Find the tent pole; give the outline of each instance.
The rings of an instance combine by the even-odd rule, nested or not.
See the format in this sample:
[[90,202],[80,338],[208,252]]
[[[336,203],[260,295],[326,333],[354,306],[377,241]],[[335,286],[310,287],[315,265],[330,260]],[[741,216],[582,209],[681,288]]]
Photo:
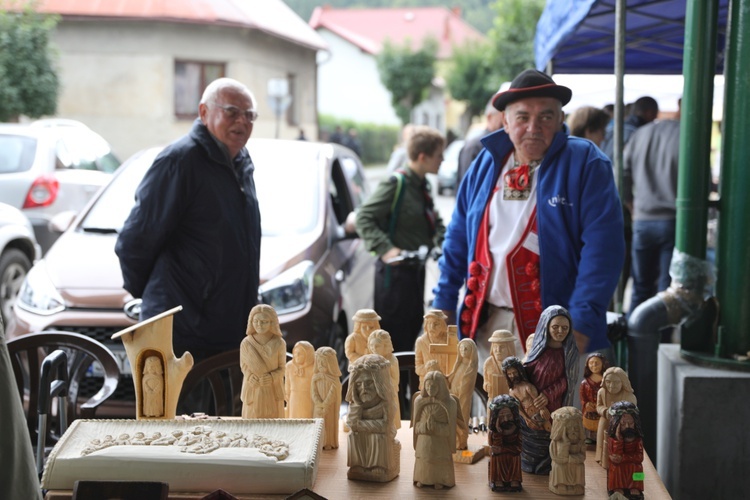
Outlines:
[[[617,0],[616,7],[615,42],[615,65],[614,69],[616,82],[615,91],[614,116],[614,128],[613,143],[615,178],[619,193],[622,200],[623,173],[622,169],[623,157],[624,101],[624,78],[626,0]],[[629,277],[621,271],[620,277],[615,294],[614,303],[615,312],[623,313],[623,301],[625,286]],[[624,342],[618,342],[614,347],[616,351],[616,365],[625,367],[627,363]],[[626,217],[626,225],[630,224],[629,217]],[[630,251],[629,245],[626,245],[626,252]],[[628,226],[625,231],[630,231]]]

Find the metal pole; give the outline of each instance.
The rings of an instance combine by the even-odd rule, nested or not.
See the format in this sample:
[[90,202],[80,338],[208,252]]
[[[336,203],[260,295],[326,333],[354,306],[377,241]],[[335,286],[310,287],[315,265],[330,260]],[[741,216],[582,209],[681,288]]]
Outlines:
[[750,187],[750,143],[747,138],[747,132],[750,128],[750,97],[747,92],[750,85],[750,39],[747,35],[750,28],[750,0],[732,0],[730,4],[725,70],[724,128],[722,141],[719,226],[717,256],[718,267],[717,294],[721,308],[720,319],[726,355],[745,353],[750,349],[750,275],[750,197],[747,192]]
[[[615,178],[621,199],[622,197],[623,175],[622,169],[623,157],[624,101],[625,41],[626,19],[626,0],[617,0],[616,7],[615,40],[615,65],[614,69],[616,81],[614,111],[614,126],[613,143]],[[614,308],[617,313],[623,312],[622,304],[625,286],[629,277],[622,271],[616,289]],[[617,360],[616,365],[625,367],[627,360],[623,342],[619,342],[615,347]],[[628,215],[624,213],[626,226],[630,224]],[[626,252],[630,250],[626,244]]]
[[710,190],[710,146],[712,119],[713,83],[716,64],[716,46],[719,0],[688,0],[686,7],[683,66],[684,84],[681,113],[680,145],[675,244],[677,249],[691,256],[701,259],[706,258],[706,238],[708,214],[708,198]]

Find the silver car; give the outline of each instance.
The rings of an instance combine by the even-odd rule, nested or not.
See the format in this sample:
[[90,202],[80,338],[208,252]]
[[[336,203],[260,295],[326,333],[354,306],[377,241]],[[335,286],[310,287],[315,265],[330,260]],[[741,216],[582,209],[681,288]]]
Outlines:
[[0,201],[21,210],[31,222],[38,241],[45,252],[57,236],[48,229],[48,223],[55,214],[65,211],[80,211],[100,188],[108,182],[120,163],[105,140],[85,125],[77,121],[60,119],[48,119],[26,124],[0,124]]
[[8,324],[14,303],[27,274],[32,265],[40,256],[41,250],[36,241],[33,230],[29,221],[18,209],[0,202],[0,311],[4,324]]

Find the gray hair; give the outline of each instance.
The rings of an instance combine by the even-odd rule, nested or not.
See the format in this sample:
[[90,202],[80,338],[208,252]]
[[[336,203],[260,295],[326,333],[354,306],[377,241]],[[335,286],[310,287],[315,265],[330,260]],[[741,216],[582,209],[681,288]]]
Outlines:
[[248,94],[254,105],[258,104],[253,94],[247,86],[236,80],[229,78],[219,78],[209,83],[204,91],[199,104],[205,104],[214,101],[217,97],[224,89],[231,88],[243,93]]

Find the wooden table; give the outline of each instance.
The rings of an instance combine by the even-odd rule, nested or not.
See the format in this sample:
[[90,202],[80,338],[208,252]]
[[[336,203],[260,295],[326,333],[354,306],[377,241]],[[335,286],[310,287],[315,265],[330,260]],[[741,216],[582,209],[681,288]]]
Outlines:
[[[378,483],[347,480],[347,433],[341,431],[339,439],[340,449],[323,452],[316,482],[312,491],[331,500],[346,499],[378,499],[401,500],[409,498],[452,499],[496,498],[535,499],[603,499],[607,497],[606,472],[595,462],[593,447],[589,447],[585,463],[586,471],[586,490],[584,496],[564,497],[550,492],[548,488],[548,476],[539,476],[523,473],[523,491],[519,493],[493,493],[488,486],[488,458],[483,458],[474,464],[455,464],[456,486],[450,489],[416,488],[412,481],[414,463],[413,434],[406,420],[397,435],[402,446],[400,476],[388,483]],[[667,499],[671,498],[650,460],[646,455],[643,463],[645,478],[644,483],[646,499]],[[66,500],[71,498],[72,492],[51,490],[46,496],[47,500]],[[169,494],[169,499],[200,500],[206,494],[174,493]],[[243,495],[238,497],[243,500],[276,498],[283,499],[288,495]],[[486,433],[470,435],[469,444],[477,446],[486,442]]]

